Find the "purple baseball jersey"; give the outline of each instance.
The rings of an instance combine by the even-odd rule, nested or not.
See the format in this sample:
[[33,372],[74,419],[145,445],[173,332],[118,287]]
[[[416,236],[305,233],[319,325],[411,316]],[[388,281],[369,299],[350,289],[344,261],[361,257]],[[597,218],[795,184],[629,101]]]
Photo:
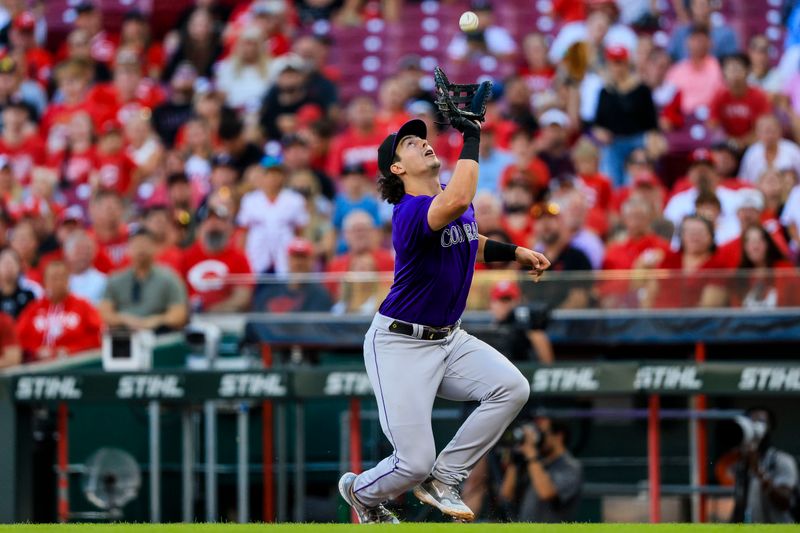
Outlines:
[[382,315],[407,322],[436,327],[449,326],[458,321],[464,311],[473,276],[478,248],[478,229],[472,205],[457,219],[438,231],[433,231],[428,224],[427,214],[434,196],[413,196],[406,194],[394,207],[392,221],[392,241],[396,253],[394,282],[379,311]]

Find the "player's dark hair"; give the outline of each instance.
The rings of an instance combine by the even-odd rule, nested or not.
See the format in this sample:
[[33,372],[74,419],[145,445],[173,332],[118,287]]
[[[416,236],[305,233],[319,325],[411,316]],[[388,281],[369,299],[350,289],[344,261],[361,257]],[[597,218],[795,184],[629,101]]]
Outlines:
[[[382,199],[393,205],[399,203],[402,198],[405,194],[404,184],[398,175],[390,172],[390,176],[380,175],[377,181],[377,187]],[[393,159],[392,163],[399,161],[399,158],[396,154]]]

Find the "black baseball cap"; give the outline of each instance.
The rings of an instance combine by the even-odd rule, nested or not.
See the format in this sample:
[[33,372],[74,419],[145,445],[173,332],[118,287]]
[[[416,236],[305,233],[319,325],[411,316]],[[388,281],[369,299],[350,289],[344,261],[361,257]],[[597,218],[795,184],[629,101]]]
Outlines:
[[410,136],[416,136],[426,140],[427,136],[427,128],[423,120],[417,119],[413,119],[403,124],[398,131],[387,136],[378,149],[378,168],[385,177],[391,177],[393,174],[390,169],[393,162],[398,143],[405,137]]

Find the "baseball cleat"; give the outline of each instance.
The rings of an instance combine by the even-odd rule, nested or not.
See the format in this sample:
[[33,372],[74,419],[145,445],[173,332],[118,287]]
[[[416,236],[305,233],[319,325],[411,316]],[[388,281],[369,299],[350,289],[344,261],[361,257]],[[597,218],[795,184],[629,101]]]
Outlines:
[[460,496],[458,487],[453,485],[448,485],[434,478],[430,478],[422,484],[415,486],[412,493],[421,501],[438,509],[443,513],[462,521],[473,521],[475,518],[473,511],[463,502]]
[[347,472],[339,479],[338,488],[340,493],[345,502],[353,508],[355,512],[360,524],[387,523],[398,524],[400,523],[396,516],[381,505],[371,508],[367,507],[357,500],[353,492],[353,486],[357,475],[351,472]]

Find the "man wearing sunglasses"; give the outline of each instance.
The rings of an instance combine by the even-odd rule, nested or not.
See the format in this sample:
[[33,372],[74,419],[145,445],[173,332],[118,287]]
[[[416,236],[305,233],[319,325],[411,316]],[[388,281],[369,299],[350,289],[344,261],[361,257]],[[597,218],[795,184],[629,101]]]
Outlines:
[[109,328],[126,328],[133,331],[150,330],[157,332],[175,330],[184,326],[188,317],[188,303],[186,289],[182,281],[171,269],[155,264],[156,243],[152,234],[143,227],[132,233],[129,242],[129,251],[131,266],[109,278],[105,294],[98,307],[104,322]]
[[[458,520],[473,521],[474,513],[462,500],[458,488],[481,457],[490,449],[529,398],[530,384],[505,356],[460,328],[460,318],[465,308],[476,262],[518,262],[537,279],[550,264],[544,255],[525,248],[490,240],[479,233],[472,202],[476,192],[479,170],[480,124],[463,119],[453,124],[464,136],[464,146],[446,189],[440,181],[441,162],[427,140],[426,122],[417,119],[407,122],[383,141],[378,150],[379,190],[383,198],[394,205],[392,224],[396,257],[394,282],[365,337],[364,354],[366,368],[377,400],[382,428],[395,452],[361,475],[346,473],[339,481],[340,494],[356,512],[360,523],[397,522],[397,518],[383,507],[383,502],[412,488],[416,497]],[[452,400],[481,402],[437,458],[430,417],[436,396]]]

